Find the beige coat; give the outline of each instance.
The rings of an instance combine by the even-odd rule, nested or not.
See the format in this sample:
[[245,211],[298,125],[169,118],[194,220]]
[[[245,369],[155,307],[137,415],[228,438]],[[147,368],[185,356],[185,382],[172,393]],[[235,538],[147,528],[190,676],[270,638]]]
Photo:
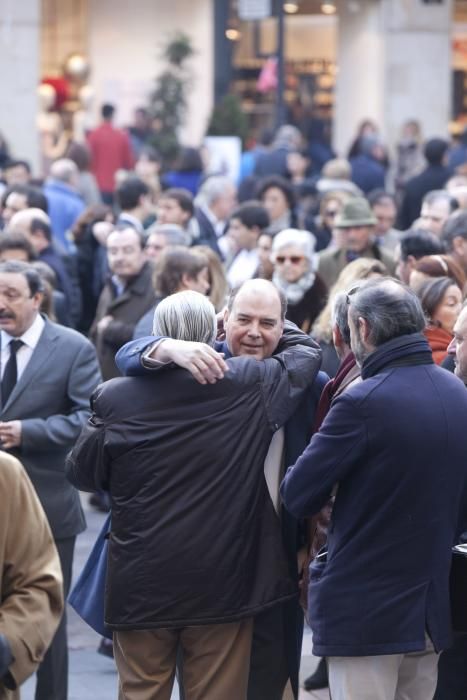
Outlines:
[[9,642],[14,658],[6,678],[0,681],[0,700],[18,700],[19,690],[9,690],[5,685],[19,687],[36,669],[43,657],[58,625],[63,609],[62,575],[59,560],[46,517],[30,481],[20,462],[13,457],[0,452],[0,601],[0,632]]

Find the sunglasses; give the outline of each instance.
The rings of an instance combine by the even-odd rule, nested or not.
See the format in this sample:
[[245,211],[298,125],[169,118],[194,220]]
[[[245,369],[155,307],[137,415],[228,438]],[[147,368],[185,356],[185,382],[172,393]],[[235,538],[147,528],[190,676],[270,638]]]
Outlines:
[[275,261],[279,264],[284,264],[286,260],[289,260],[292,264],[296,265],[301,263],[304,259],[304,257],[302,256],[276,256]]
[[346,296],[346,300],[347,306],[350,306],[351,302],[351,297],[360,289],[361,285],[358,285],[351,289],[350,289]]

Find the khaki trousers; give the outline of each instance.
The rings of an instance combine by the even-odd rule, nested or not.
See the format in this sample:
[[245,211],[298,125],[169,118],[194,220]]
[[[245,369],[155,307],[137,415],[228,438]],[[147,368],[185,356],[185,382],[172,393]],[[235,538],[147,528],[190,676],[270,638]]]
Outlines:
[[114,654],[119,676],[119,700],[170,700],[175,674],[177,651],[179,644],[183,657],[183,680],[185,700],[246,700],[247,692],[252,633],[252,619],[234,623],[191,627],[180,629],[163,629],[143,631],[124,631],[114,632]]
[[438,654],[434,650],[431,641],[427,636],[425,651],[403,654],[360,657],[328,657],[330,695],[333,700],[432,700],[436,689],[437,677]]

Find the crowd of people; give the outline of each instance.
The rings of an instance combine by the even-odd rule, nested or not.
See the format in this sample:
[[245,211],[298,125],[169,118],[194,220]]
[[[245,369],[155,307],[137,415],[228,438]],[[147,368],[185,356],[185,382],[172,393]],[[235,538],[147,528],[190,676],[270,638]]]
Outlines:
[[67,637],[64,601],[69,595],[75,539],[86,526],[77,489],[91,492],[90,505],[109,514],[105,595],[101,618],[114,638],[102,647],[116,658],[121,700],[170,700],[175,673],[185,700],[282,700],[287,685],[297,699],[304,620],[311,626],[318,669],[303,683],[308,691],[329,686],[333,700],[459,700],[467,697],[467,636],[449,593],[452,548],[467,539],[467,446],[460,440],[467,417],[467,284],[467,148],[436,137],[423,143],[418,123],[407,123],[392,163],[374,123],[363,123],[345,159],[323,146],[318,155],[297,128],[286,124],[244,152],[239,180],[212,171],[204,149],[182,148],[176,162],[165,165],[151,146],[149,130],[124,131],[113,126],[114,106],[102,107],[102,124],[88,135],[87,146],[72,144],[43,180],[34,179],[27,161],[7,159],[3,165],[0,244],[1,495],[9,509],[0,538],[0,699],[15,698],[22,680],[37,668],[36,700],[67,700]]

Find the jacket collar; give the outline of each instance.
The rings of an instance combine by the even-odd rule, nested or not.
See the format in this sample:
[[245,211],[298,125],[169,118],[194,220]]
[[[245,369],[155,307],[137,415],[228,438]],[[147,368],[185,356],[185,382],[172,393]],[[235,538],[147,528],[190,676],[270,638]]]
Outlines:
[[361,373],[362,379],[366,379],[375,375],[384,369],[396,366],[407,366],[423,364],[434,364],[430,347],[426,339],[422,333],[414,333],[395,338],[381,345],[364,360]]

